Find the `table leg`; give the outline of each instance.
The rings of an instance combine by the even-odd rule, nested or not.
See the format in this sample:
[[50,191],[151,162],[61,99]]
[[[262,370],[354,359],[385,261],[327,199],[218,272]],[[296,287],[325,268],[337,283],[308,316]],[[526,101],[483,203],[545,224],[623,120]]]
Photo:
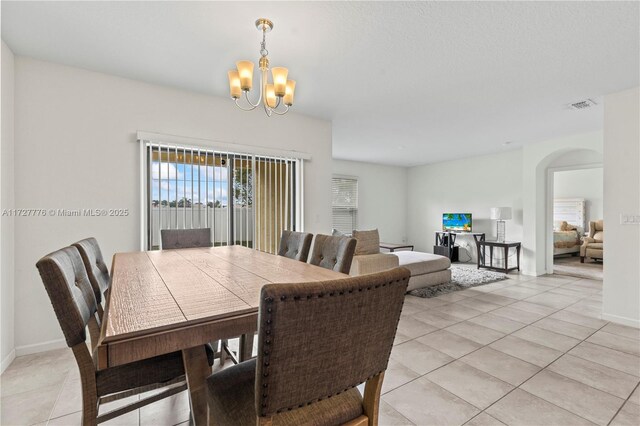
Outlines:
[[211,368],[208,363],[207,357],[204,345],[182,350],[183,360],[189,392],[191,411],[191,415],[195,425],[198,426],[208,424],[208,411],[206,387],[206,379],[211,373]]
[[508,272],[508,253],[509,249],[508,247],[504,247],[504,273],[507,274]]
[[517,270],[520,271],[520,255],[521,245],[517,245],[516,249],[517,257]]

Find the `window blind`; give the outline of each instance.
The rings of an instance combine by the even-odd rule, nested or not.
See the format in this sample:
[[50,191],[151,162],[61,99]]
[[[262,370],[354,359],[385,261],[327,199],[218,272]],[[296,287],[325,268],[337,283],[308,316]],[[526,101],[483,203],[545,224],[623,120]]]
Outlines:
[[358,197],[358,182],[357,178],[351,177],[338,177],[334,176],[332,179],[332,218],[333,228],[343,233],[350,235],[354,229],[357,229]]
[[161,248],[160,229],[179,229],[210,228],[213,246],[240,245],[276,254],[282,230],[301,230],[302,198],[302,159],[259,155],[248,153],[220,151],[210,149],[145,142],[146,167],[145,246],[148,251]]

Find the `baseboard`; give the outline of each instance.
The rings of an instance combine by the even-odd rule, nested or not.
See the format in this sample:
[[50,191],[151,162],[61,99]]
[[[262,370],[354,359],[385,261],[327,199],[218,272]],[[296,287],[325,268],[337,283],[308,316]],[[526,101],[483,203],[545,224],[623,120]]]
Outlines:
[[602,315],[602,319],[608,321],[636,328],[640,328],[640,320],[633,319],[619,316],[611,314],[607,314],[603,312]]
[[1,361],[0,368],[0,374],[2,374],[6,369],[13,361],[16,357],[16,350],[14,349]]
[[63,339],[56,339],[58,340],[53,340],[35,344],[20,346],[15,348],[15,356],[22,356],[51,350],[63,348],[67,347],[66,341]]

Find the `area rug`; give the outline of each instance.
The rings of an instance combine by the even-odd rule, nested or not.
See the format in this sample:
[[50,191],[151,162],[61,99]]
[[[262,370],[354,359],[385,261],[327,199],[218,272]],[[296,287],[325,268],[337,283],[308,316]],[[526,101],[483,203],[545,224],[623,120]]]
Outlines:
[[451,266],[452,278],[450,282],[445,284],[412,290],[408,293],[416,297],[428,298],[436,297],[440,295],[490,283],[500,281],[508,278],[506,274],[502,273],[485,270],[480,270],[471,268]]
[[589,258],[585,259],[585,263],[580,263],[580,258],[577,256],[573,257],[558,257],[554,258],[554,274],[565,275],[582,278],[601,280],[603,279],[603,266],[602,262],[595,262]]

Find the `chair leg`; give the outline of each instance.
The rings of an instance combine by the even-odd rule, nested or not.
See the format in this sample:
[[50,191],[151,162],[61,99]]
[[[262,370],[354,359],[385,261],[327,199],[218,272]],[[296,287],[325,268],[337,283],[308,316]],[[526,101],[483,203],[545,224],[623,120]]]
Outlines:
[[580,263],[584,263],[585,257],[586,256],[581,256]]
[[97,386],[96,388],[95,368],[92,358],[88,351],[87,345],[83,342],[72,347],[73,352],[79,367],[81,379],[82,397],[83,410],[82,415],[82,426],[97,426],[98,409]]
[[381,389],[385,373],[383,372],[366,381],[363,402],[364,413],[367,417],[369,426],[378,426],[378,418]]
[[249,334],[244,334],[240,337],[239,348],[239,355],[238,357],[240,362],[242,362],[251,359],[252,355],[253,347],[254,334],[253,333]]

